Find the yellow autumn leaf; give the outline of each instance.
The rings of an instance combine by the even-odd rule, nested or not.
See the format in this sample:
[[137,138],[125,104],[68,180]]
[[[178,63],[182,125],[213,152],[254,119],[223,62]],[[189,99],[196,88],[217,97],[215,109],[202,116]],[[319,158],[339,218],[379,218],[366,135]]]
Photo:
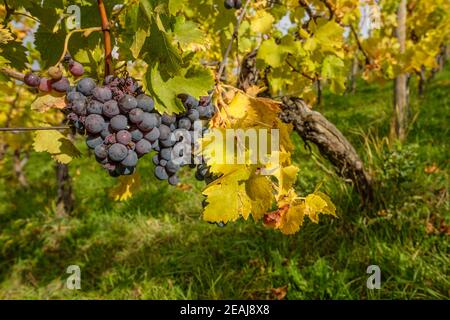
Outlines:
[[31,105],[31,109],[38,112],[42,113],[47,111],[53,108],[58,109],[62,109],[64,108],[66,104],[65,102],[65,98],[61,96],[56,96],[49,94],[45,94],[47,95],[39,96]]
[[268,12],[266,11],[258,11],[255,16],[251,21],[250,26],[251,26],[251,30],[256,33],[266,33],[270,31],[272,27],[272,25],[275,20],[273,16]]
[[40,152],[47,152],[58,162],[66,164],[72,161],[72,159],[81,155],[79,151],[69,139],[59,132],[55,130],[44,130],[40,131],[36,131],[33,144],[35,151]]
[[279,228],[282,233],[288,235],[298,232],[303,223],[304,219],[305,205],[303,204],[297,204],[289,207],[286,213],[281,219]]
[[128,176],[122,176],[118,178],[119,181],[117,185],[112,189],[110,194],[112,198],[116,201],[125,201],[131,198],[136,191],[140,188],[140,176],[137,172],[132,175]]
[[311,194],[306,197],[304,202],[305,206],[305,213],[313,222],[318,223],[319,219],[318,214],[321,213],[331,214],[331,215],[335,216],[335,212],[336,208],[331,202],[328,196],[318,191],[314,192],[316,193]]

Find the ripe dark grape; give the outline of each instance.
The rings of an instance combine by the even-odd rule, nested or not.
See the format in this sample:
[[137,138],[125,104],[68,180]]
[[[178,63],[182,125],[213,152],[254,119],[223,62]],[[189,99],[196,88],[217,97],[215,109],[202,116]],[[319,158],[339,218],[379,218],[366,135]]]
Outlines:
[[162,159],[159,161],[159,165],[165,167],[166,166],[168,161],[164,159]]
[[153,162],[155,166],[159,165],[159,157],[157,154],[152,157],[152,162]]
[[176,186],[179,182],[178,176],[174,174],[175,175],[170,176],[168,179],[169,184],[173,186]]
[[52,89],[52,85],[51,80],[50,80],[46,78],[41,78],[40,81],[40,83],[38,87],[40,91],[45,92],[50,92]]
[[235,0],[225,0],[224,3],[224,5],[226,9],[230,9],[234,8],[235,4]]
[[131,95],[128,94],[124,96],[119,100],[119,106],[121,111],[125,113],[127,113],[131,111],[132,109],[136,108],[138,104],[136,98],[135,98]]
[[72,75],[76,77],[82,76],[84,73],[84,69],[82,65],[79,62],[72,60],[69,63],[69,70]]
[[109,157],[112,161],[119,162],[123,160],[127,157],[128,153],[128,149],[124,145],[117,143],[109,147],[108,152]]
[[92,90],[92,93],[95,99],[101,102],[105,102],[111,100],[112,98],[112,93],[110,89],[106,87],[97,87]]
[[105,123],[103,129],[100,133],[100,134],[104,139],[108,136],[112,134],[113,132],[110,127],[109,121],[105,121]]
[[152,129],[152,130],[145,134],[144,138],[151,142],[153,142],[157,140],[160,136],[160,130],[156,127]]
[[172,115],[163,114],[161,117],[161,120],[162,124],[169,126],[172,124],[174,124],[176,121],[176,116]]
[[142,156],[148,153],[152,150],[152,146],[150,142],[144,139],[143,139],[139,141],[138,141],[135,146],[136,153],[140,156]]
[[88,96],[92,95],[92,91],[95,89],[96,85],[95,81],[93,79],[89,78],[84,78],[80,80],[77,85],[77,91],[81,92],[83,95]]
[[95,114],[90,114],[92,115],[87,116],[85,120],[85,126],[87,131],[94,134],[99,133],[104,129],[105,123],[105,122],[102,116]]
[[80,116],[85,116],[87,113],[86,100],[84,99],[77,99],[72,102],[70,106],[74,113],[75,113]]
[[158,152],[160,151],[160,149],[159,140],[156,140],[156,141],[152,143],[152,149]]
[[181,118],[178,122],[178,128],[182,129],[189,130],[191,126],[191,120],[190,122],[189,118]]
[[138,128],[145,132],[149,131],[155,127],[156,127],[159,125],[159,121],[157,116],[153,113],[144,113],[142,121],[138,124]]
[[128,120],[126,116],[120,114],[116,116],[112,118],[111,117],[110,124],[111,128],[116,131],[124,130],[127,129],[128,125]]
[[104,115],[109,118],[111,118],[115,116],[120,114],[120,110],[118,104],[115,100],[111,100],[106,102],[103,104],[103,115]]
[[235,3],[234,8],[236,9],[240,9],[242,6],[242,0],[235,0]]
[[126,130],[120,130],[116,135],[116,140],[117,142],[122,144],[126,146],[127,145],[132,141],[132,136],[130,132]]
[[129,117],[131,122],[136,124],[141,123],[144,117],[144,112],[143,110],[138,108],[133,108],[129,113]]
[[167,172],[173,174],[175,174],[180,168],[181,167],[172,160],[168,160],[168,161],[165,167]]
[[162,180],[166,180],[168,179],[168,175],[164,167],[160,166],[156,166],[155,171],[155,175],[157,179]]
[[134,167],[137,165],[138,161],[138,157],[135,151],[131,150],[128,150],[128,154],[124,160],[123,159],[121,163],[123,166],[130,167]]
[[103,104],[100,102],[96,100],[91,100],[88,105],[87,108],[87,113],[90,114],[97,114],[101,115],[103,112]]
[[74,122],[78,121],[79,119],[78,115],[72,112],[73,113],[69,113],[66,118],[67,118],[67,120]]
[[187,115],[188,117],[191,122],[195,122],[195,121],[199,120],[200,115],[199,114],[198,110],[194,109],[189,109]]
[[170,148],[164,148],[163,149],[162,148],[160,152],[160,156],[163,160],[164,159],[168,161],[172,158],[172,150],[174,149]]
[[38,75],[31,73],[29,73],[25,75],[24,80],[25,84],[32,87],[39,87],[41,80]]
[[130,132],[132,136],[132,140],[133,142],[137,142],[141,140],[144,136],[142,132],[137,128],[132,128]]
[[170,137],[171,131],[171,129],[166,125],[162,124],[159,126],[159,130],[160,134],[159,139],[164,140],[168,139]]
[[171,135],[168,139],[160,140],[159,141],[161,147],[165,148],[172,147],[176,142],[172,133]]
[[90,149],[95,149],[95,148],[103,143],[103,138],[102,140],[101,136],[93,135],[94,136],[90,136],[86,139],[86,143],[87,145]]
[[137,103],[137,107],[143,110],[143,111],[150,112],[154,109],[154,102],[152,98],[144,94],[142,94],[136,97]]
[[114,133],[112,134],[110,134],[104,138],[104,143],[108,145],[111,145],[117,143],[116,136]]
[[66,96],[66,100],[69,102],[72,102],[76,100],[86,100],[86,97],[82,94],[79,92],[73,91],[69,91]]
[[96,146],[94,151],[95,155],[98,159],[103,159],[107,158],[108,154],[108,148],[103,143]]
[[66,77],[62,77],[62,78],[56,81],[52,82],[52,89],[58,92],[63,93],[67,91],[70,86],[69,80]]

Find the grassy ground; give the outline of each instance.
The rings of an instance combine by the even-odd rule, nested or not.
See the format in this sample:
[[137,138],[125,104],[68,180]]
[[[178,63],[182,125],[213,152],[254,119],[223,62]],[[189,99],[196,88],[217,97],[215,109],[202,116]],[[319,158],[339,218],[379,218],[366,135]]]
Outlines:
[[[338,97],[326,95],[323,111],[354,144],[376,177],[378,189],[377,196],[384,205],[370,210],[360,210],[357,197],[350,187],[336,177],[329,165],[320,158],[314,147],[310,153],[298,138],[295,159],[302,170],[297,187],[300,194],[312,191],[318,183],[323,182],[323,190],[331,195],[338,208],[339,219],[324,216],[319,224],[308,223],[297,235],[288,237],[251,222],[240,222],[220,228],[201,221],[201,184],[194,181],[191,172],[185,171],[182,181],[193,185],[191,190],[178,190],[156,181],[150,172],[151,158],[141,164],[143,189],[130,201],[118,203],[109,200],[108,191],[115,183],[88,157],[78,159],[71,164],[77,207],[72,217],[57,220],[54,213],[55,183],[53,162],[44,154],[33,154],[26,170],[31,188],[22,189],[14,182],[7,164],[0,175],[0,298],[51,299],[57,298],[144,299],[272,299],[287,290],[287,299],[448,299],[450,295],[450,245],[447,224],[450,224],[448,195],[449,175],[450,71],[436,77],[428,86],[426,96],[420,100],[413,94],[411,116],[415,119],[405,145],[388,145],[383,137],[387,135],[392,102],[391,87],[360,84],[356,94]],[[82,290],[65,289],[66,269],[71,264],[80,265],[82,272]],[[374,264],[381,268],[382,281],[380,290],[368,290],[366,268]]]

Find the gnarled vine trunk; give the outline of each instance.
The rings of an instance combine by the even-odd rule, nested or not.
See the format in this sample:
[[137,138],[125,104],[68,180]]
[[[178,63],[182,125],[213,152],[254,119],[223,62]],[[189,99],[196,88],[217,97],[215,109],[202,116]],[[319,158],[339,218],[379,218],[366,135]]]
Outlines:
[[[311,110],[301,99],[284,97],[283,100],[283,111],[280,116],[283,121],[294,124],[294,129],[304,141],[311,142],[317,146],[322,156],[329,160],[335,167],[338,174],[346,179],[350,179],[355,186],[365,204],[372,202],[373,198],[373,189],[371,177],[365,169],[363,163],[356,152],[354,148],[339,130],[319,112]],[[265,77],[260,75],[256,67],[256,58],[257,52],[253,51],[244,57],[241,67],[241,71],[238,82],[238,87],[245,90],[254,85],[260,80],[267,84]]]
[[352,145],[337,128],[320,113],[312,110],[301,99],[284,97],[283,102],[283,111],[280,117],[285,122],[292,123],[295,130],[304,141],[308,141],[314,143],[318,148],[322,156],[329,160],[335,167],[338,174],[346,179],[350,179],[365,202],[371,202],[373,199],[373,193],[372,182],[370,176],[366,171],[363,163]]
[[56,215],[60,217],[70,214],[73,209],[74,200],[72,187],[71,180],[69,173],[69,169],[67,164],[56,163],[57,192]]

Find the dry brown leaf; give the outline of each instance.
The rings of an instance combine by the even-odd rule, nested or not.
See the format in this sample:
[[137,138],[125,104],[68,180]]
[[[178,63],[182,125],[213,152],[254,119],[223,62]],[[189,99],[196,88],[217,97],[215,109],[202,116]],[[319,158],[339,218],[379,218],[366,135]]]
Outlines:
[[287,285],[282,287],[276,288],[272,288],[271,290],[274,295],[278,301],[284,299],[287,294],[288,285],[287,287]]

